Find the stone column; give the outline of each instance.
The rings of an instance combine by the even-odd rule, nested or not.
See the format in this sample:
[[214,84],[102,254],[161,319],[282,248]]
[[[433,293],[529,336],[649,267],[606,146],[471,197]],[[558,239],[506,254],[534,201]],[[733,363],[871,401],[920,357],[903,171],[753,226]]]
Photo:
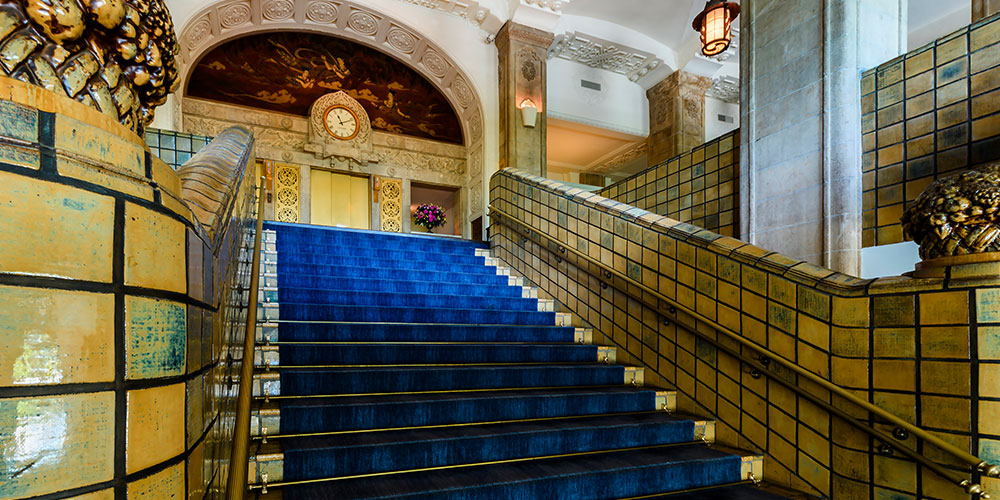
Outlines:
[[972,0],[972,21],[973,23],[985,18],[993,15],[1000,11],[1000,0]]
[[651,166],[695,148],[705,142],[704,108],[705,102],[705,93],[712,84],[712,79],[678,70],[646,91],[649,102],[650,127],[648,163]]
[[[546,52],[554,38],[553,34],[509,21],[497,35],[495,43],[498,51],[499,65],[500,153],[499,168],[517,168],[541,176],[546,176]],[[520,105],[526,99],[530,99],[539,110],[535,128],[524,127]]]
[[741,24],[741,232],[744,239],[759,246],[853,275],[860,273],[861,227],[861,149],[860,72],[904,53],[906,45],[906,0],[743,0],[740,18]]

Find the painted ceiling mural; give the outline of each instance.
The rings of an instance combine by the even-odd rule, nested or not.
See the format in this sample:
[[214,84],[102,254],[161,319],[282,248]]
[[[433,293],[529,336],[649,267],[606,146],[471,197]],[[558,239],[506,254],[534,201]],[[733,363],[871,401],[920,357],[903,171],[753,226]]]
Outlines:
[[369,115],[373,129],[458,144],[463,144],[461,127],[455,112],[440,91],[418,73],[390,56],[354,42],[319,34],[278,32],[252,35],[227,42],[214,49],[201,59],[190,77],[186,95],[233,104],[307,116],[312,103],[324,94],[343,90],[361,103]]

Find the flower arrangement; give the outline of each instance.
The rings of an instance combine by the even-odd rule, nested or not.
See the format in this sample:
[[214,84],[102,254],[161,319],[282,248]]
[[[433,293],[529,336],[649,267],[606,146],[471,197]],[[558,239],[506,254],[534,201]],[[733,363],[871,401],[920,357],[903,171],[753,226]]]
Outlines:
[[441,226],[447,222],[445,211],[442,207],[432,204],[422,204],[417,206],[413,213],[415,224],[426,228],[428,232],[433,232],[434,228]]

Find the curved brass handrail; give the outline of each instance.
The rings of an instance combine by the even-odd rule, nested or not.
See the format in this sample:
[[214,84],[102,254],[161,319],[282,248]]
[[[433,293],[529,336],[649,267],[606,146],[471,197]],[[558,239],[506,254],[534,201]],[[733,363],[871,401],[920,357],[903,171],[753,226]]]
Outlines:
[[[498,214],[499,222],[517,230],[513,225],[505,223],[504,219],[511,221],[536,234],[545,240],[603,270],[608,275],[616,277],[628,284],[636,287],[677,309],[682,309],[688,315],[741,344],[762,354],[795,373],[819,385],[846,400],[906,431],[971,465],[979,472],[989,477],[1000,477],[1000,466],[991,464],[876,406],[858,397],[847,390],[803,368],[797,364],[716,322],[684,306],[678,302],[587,255],[546,234],[539,231],[491,204],[489,208],[491,218]],[[880,439],[885,443],[892,442],[885,433],[862,424],[848,414],[828,404],[801,388],[769,373],[766,368],[753,361],[747,361],[750,365],[799,394],[831,411],[861,430]],[[950,480],[970,494],[980,494],[980,498],[990,498],[982,490],[981,485],[955,475],[916,451],[896,443],[893,447]],[[685,329],[740,359],[744,356],[721,344],[691,325],[684,325]],[[627,288],[619,288],[625,293],[655,310],[661,310],[660,306],[651,304],[638,294],[631,293]],[[677,323],[677,315],[672,311],[664,314],[669,315]]]
[[237,399],[236,419],[233,434],[233,443],[229,466],[227,489],[227,498],[231,500],[242,500],[248,490],[248,467],[250,432],[250,422],[254,360],[261,253],[262,230],[265,199],[263,191],[265,185],[263,177],[257,191],[257,211],[256,230],[254,240],[245,334]]

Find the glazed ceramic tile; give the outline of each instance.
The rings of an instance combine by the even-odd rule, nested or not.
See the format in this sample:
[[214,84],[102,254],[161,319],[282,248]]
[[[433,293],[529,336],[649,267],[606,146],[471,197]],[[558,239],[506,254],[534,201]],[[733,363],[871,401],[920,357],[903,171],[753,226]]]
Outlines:
[[127,494],[128,500],[165,500],[170,499],[179,500],[185,497],[185,475],[184,466],[182,462],[147,477],[128,483]]
[[133,204],[127,204],[125,216],[125,284],[184,293],[186,289],[185,227],[181,222],[170,217]]
[[4,481],[0,482],[0,498],[24,498],[88,485],[112,479],[114,468],[114,393],[104,392],[45,397],[0,399],[0,447]]
[[128,416],[126,441],[127,471],[132,473],[162,462],[183,452],[185,443],[184,418],[185,387],[183,383],[167,386],[129,391],[127,396]]
[[183,374],[185,369],[186,348],[187,334],[185,305],[165,300],[128,296],[126,302],[127,378],[132,379],[152,378]]
[[113,295],[73,291],[20,287],[0,286],[0,338],[5,339],[0,345],[0,386],[17,385],[31,385],[111,381],[114,377],[114,301]]
[[145,173],[144,156],[144,150],[141,146],[93,125],[60,115],[56,120],[55,133],[55,145],[58,150],[63,150],[88,159],[93,159],[122,170],[136,177],[143,177]]
[[0,172],[0,208],[4,215],[0,220],[0,234],[19,236],[0,239],[0,272],[79,279],[93,281],[110,282],[112,267],[113,215],[114,205],[112,198],[58,184],[31,179],[7,172]]

